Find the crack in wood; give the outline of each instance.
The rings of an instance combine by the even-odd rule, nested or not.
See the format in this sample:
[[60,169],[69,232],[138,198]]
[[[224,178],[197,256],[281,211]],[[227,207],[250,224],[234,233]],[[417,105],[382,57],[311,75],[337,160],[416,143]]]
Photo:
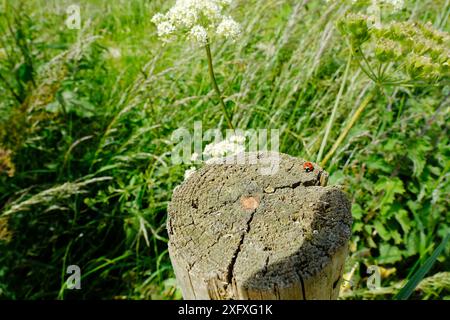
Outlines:
[[234,278],[234,269],[238,256],[240,252],[246,236],[249,233],[252,221],[257,210],[256,209],[252,211],[252,212],[249,219],[247,221],[247,227],[245,231],[243,232],[239,243],[233,256],[229,266],[228,268],[227,281],[229,285],[232,283],[232,279]]

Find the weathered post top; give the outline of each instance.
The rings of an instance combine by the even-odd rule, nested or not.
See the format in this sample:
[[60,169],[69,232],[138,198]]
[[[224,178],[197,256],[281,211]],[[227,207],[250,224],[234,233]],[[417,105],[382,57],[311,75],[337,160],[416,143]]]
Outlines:
[[[328,174],[316,164],[279,153],[277,168],[271,175],[262,175],[260,164],[208,164],[194,174],[174,191],[173,198],[169,206],[169,215],[167,224],[169,235],[169,252],[174,269],[185,299],[333,299],[337,298],[351,231],[352,220],[349,199],[339,188],[326,186]],[[249,154],[263,162],[274,155],[267,153]]]

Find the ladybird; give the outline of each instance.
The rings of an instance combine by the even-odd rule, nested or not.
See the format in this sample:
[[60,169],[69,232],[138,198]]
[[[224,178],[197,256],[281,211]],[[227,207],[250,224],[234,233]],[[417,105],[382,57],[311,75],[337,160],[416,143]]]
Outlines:
[[314,169],[314,167],[311,162],[305,162],[303,165],[304,170],[307,172],[312,172]]

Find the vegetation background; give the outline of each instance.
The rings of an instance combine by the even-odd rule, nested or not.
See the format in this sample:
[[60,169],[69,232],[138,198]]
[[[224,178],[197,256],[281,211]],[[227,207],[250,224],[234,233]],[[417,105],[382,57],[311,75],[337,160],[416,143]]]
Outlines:
[[[182,182],[186,166],[173,166],[170,159],[172,131],[180,127],[193,128],[194,121],[202,121],[204,129],[226,127],[208,78],[204,51],[181,42],[165,46],[157,39],[151,15],[172,6],[172,1],[155,0],[77,1],[81,8],[82,30],[72,30],[66,27],[66,10],[71,1],[47,0],[15,1],[3,0],[0,4],[0,299],[180,299],[167,251],[166,210],[173,188]],[[352,197],[354,222],[347,276],[353,281],[343,289],[342,298],[355,299],[392,298],[449,232],[449,85],[445,84],[414,88],[395,88],[375,97],[327,165],[332,184],[342,184]],[[346,10],[346,4],[337,2],[285,0],[238,0],[231,9],[235,18],[244,25],[243,35],[237,43],[215,42],[212,47],[218,79],[238,127],[243,129],[272,128],[281,129],[281,152],[315,161],[341,83],[349,49],[335,24]],[[356,64],[352,64],[326,150],[330,148],[372,83]],[[410,0],[399,14],[399,19],[432,23],[438,30],[449,31],[448,19],[450,8],[448,0]],[[414,293],[414,299],[450,299],[449,249],[448,245]],[[82,290],[66,290],[66,266],[78,264],[82,271]],[[382,288],[370,291],[366,285],[369,265],[381,266]]]

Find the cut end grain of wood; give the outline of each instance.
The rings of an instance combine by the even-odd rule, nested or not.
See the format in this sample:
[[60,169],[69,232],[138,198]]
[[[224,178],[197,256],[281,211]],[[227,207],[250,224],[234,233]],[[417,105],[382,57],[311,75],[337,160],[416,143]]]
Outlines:
[[[337,187],[325,186],[329,175],[315,163],[313,172],[304,172],[304,160],[280,154],[278,171],[271,176],[261,175],[256,165],[209,164],[198,171],[175,191],[168,210],[169,252],[176,276],[185,299],[337,299],[352,223],[349,200],[346,194]],[[271,157],[266,153],[258,153],[257,158]]]

